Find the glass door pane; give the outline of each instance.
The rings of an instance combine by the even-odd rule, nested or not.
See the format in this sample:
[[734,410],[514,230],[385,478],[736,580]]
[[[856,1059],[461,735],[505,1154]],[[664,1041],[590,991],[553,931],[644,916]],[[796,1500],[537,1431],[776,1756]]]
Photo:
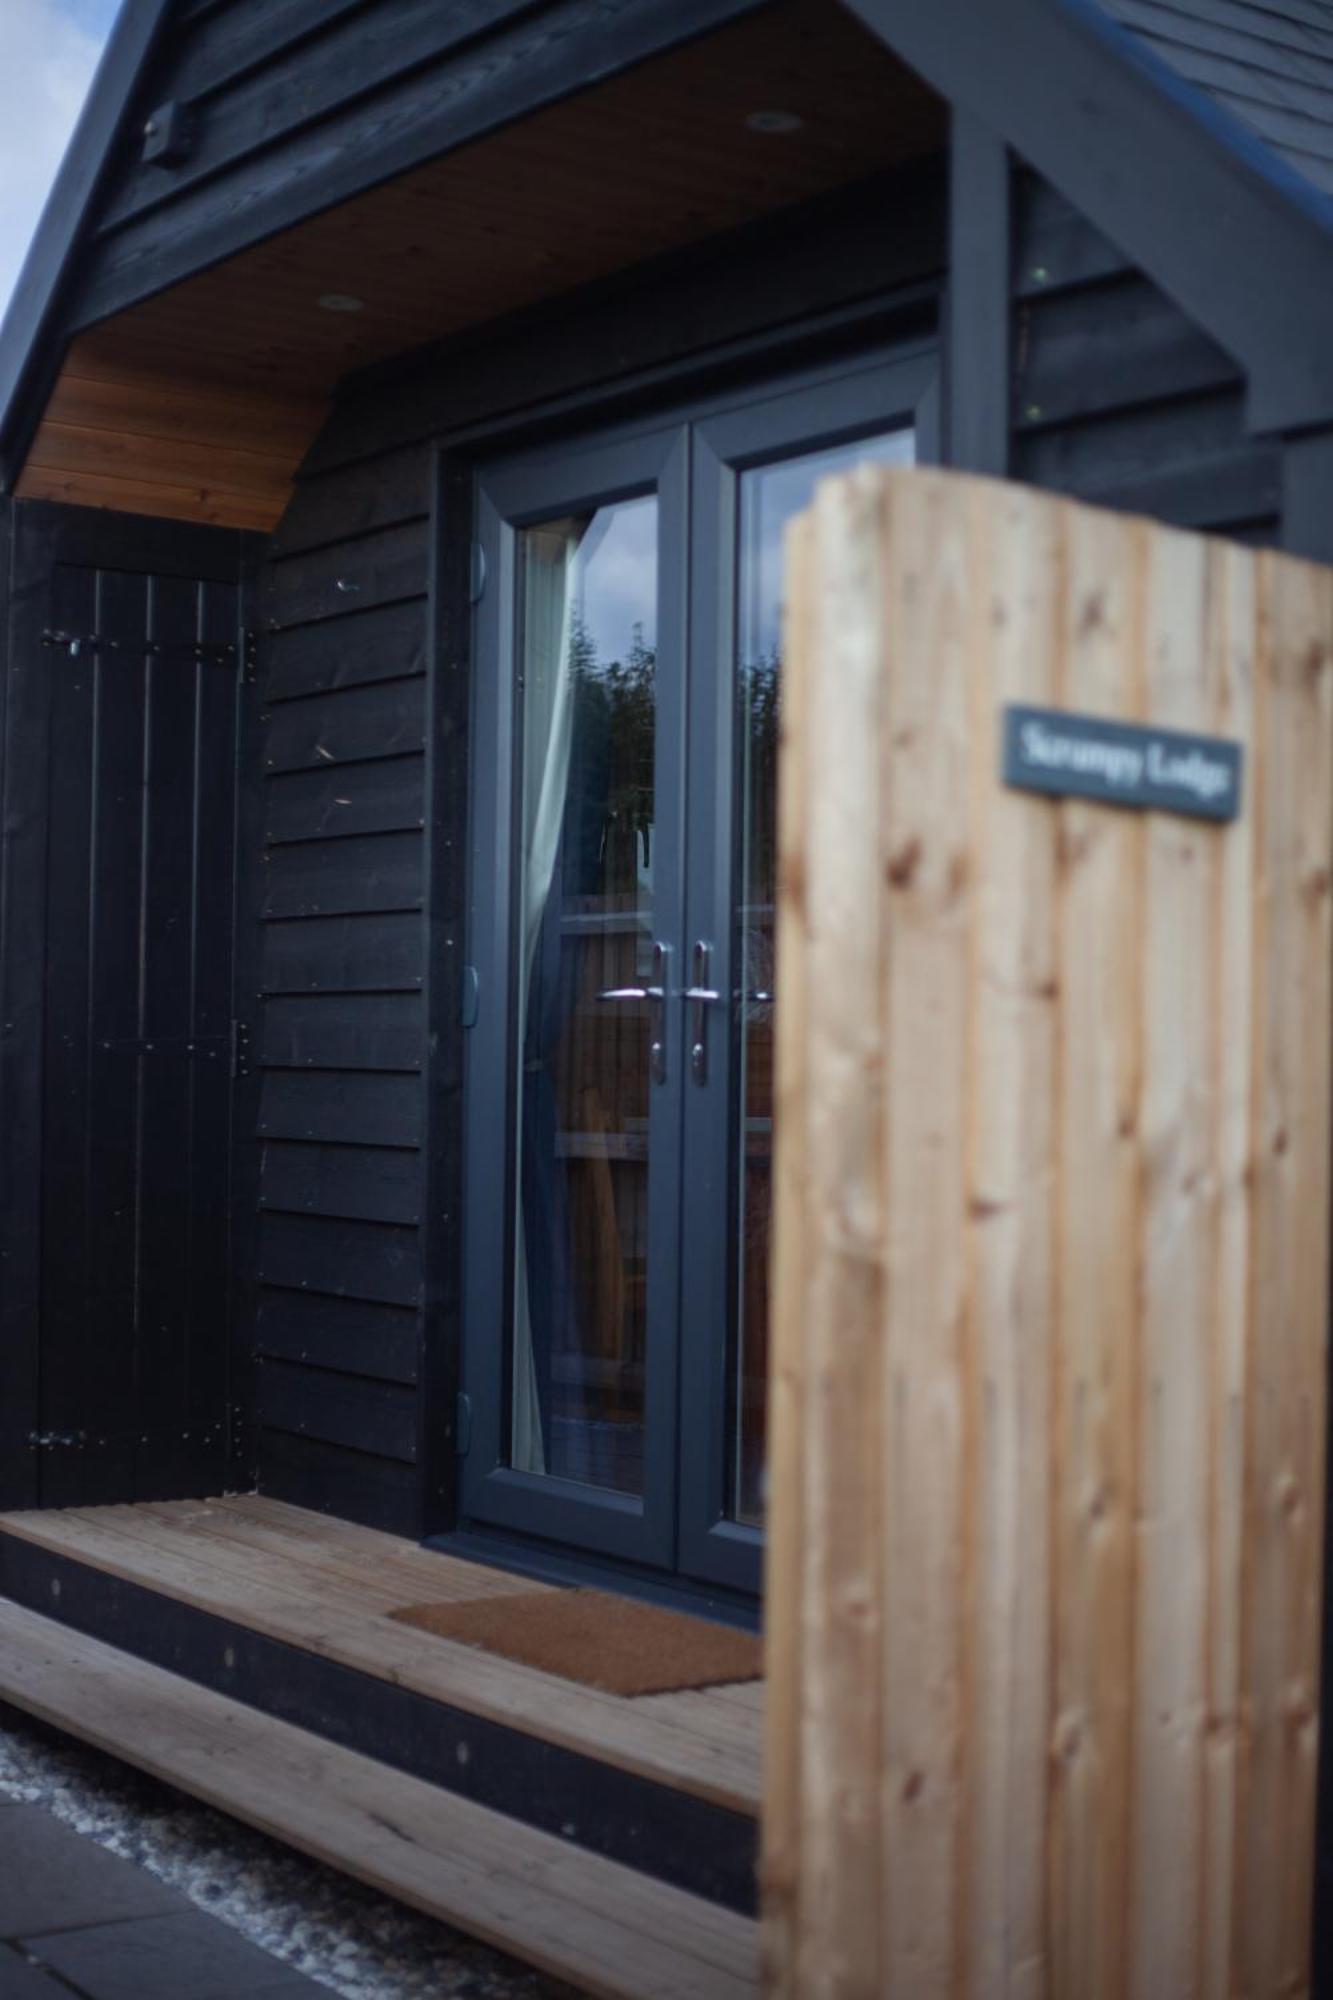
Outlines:
[[775,971],[777,784],[783,685],[782,634],[784,540],[791,517],[809,505],[819,481],[867,462],[910,462],[915,455],[917,410],[931,390],[936,359],[925,349],[834,371],[705,413],[695,424],[692,452],[688,887],[685,936],[697,999],[686,1000],[682,1199],[684,1260],[681,1329],[680,1564],[686,1575],[747,1591],[759,1590],[764,1516],[773,1174],[774,1038],[781,1002]]
[[782,552],[787,525],[810,503],[819,480],[866,462],[911,462],[913,432],[900,429],[828,449],[806,452],[745,470],[739,477],[735,668],[739,726],[736,753],[738,807],[734,961],[736,968],[733,1158],[735,1230],[732,1253],[734,1284],[729,1341],[726,1491],[728,1517],[757,1527],[763,1523],[772,1172],[777,755],[782,669]]
[[478,530],[487,579],[476,617],[469,947],[478,1005],[467,1048],[463,1387],[472,1419],[462,1485],[465,1518],[608,1556],[667,1566],[676,1553],[681,1071],[670,1028],[680,1019],[670,944],[680,936],[683,900],[686,433],[678,427],[497,458],[477,475]]
[[510,1378],[510,1456],[515,1469],[642,1495],[648,1325],[649,1095],[664,1002],[650,997],[661,978],[653,960],[658,506],[652,495],[527,527],[518,535],[518,675],[521,749],[518,956],[515,1218]]

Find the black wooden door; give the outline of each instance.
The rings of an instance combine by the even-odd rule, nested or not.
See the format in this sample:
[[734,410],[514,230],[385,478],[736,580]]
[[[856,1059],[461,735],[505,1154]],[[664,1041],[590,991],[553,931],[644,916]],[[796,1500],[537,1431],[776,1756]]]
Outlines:
[[[230,1237],[233,974],[238,736],[243,684],[237,537],[81,515],[19,508],[6,767],[8,841],[4,979],[24,1074],[8,1069],[8,1126],[10,1311],[30,1349],[27,1500],[46,1507],[217,1492],[226,1481],[232,1396]],[[28,1281],[14,1290],[15,1262]]]

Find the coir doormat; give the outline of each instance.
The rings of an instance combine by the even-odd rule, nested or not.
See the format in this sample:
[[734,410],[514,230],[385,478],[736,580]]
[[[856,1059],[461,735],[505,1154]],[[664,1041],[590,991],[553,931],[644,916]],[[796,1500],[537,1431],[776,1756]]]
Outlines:
[[761,1641],[753,1634],[590,1588],[522,1592],[491,1599],[406,1606],[388,1614],[399,1622],[607,1692],[636,1696],[754,1680],[762,1675]]

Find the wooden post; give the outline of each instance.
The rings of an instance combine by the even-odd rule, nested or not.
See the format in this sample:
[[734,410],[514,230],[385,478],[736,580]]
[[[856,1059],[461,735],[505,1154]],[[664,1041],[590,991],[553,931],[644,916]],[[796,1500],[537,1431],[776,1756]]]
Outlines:
[[[782,763],[771,1507],[767,1626],[770,1688],[764,1852],[765,1982],[770,1995],[1033,2000],[1277,1999],[1309,1990],[1326,1391],[1333,830],[1333,572],[970,476],[895,468],[828,483],[791,534]],[[1015,701],[1240,740],[1245,758],[1241,814],[1226,825],[1008,789],[1000,779],[1000,712]]]

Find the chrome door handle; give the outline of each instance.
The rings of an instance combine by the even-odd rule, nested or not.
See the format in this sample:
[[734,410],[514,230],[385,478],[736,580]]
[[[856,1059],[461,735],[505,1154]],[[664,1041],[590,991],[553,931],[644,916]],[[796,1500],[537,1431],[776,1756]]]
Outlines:
[[703,939],[694,944],[692,958],[693,983],[683,991],[682,998],[691,1006],[690,1047],[690,1069],[695,1082],[701,1085],[707,1081],[708,1067],[707,1028],[707,1008],[722,1001],[723,995],[710,985],[711,946]]
[[665,1082],[667,1073],[665,1023],[667,946],[655,940],[652,947],[652,983],[601,990],[596,997],[599,1002],[646,1002],[651,1006],[649,1062],[652,1080],[660,1084]]

